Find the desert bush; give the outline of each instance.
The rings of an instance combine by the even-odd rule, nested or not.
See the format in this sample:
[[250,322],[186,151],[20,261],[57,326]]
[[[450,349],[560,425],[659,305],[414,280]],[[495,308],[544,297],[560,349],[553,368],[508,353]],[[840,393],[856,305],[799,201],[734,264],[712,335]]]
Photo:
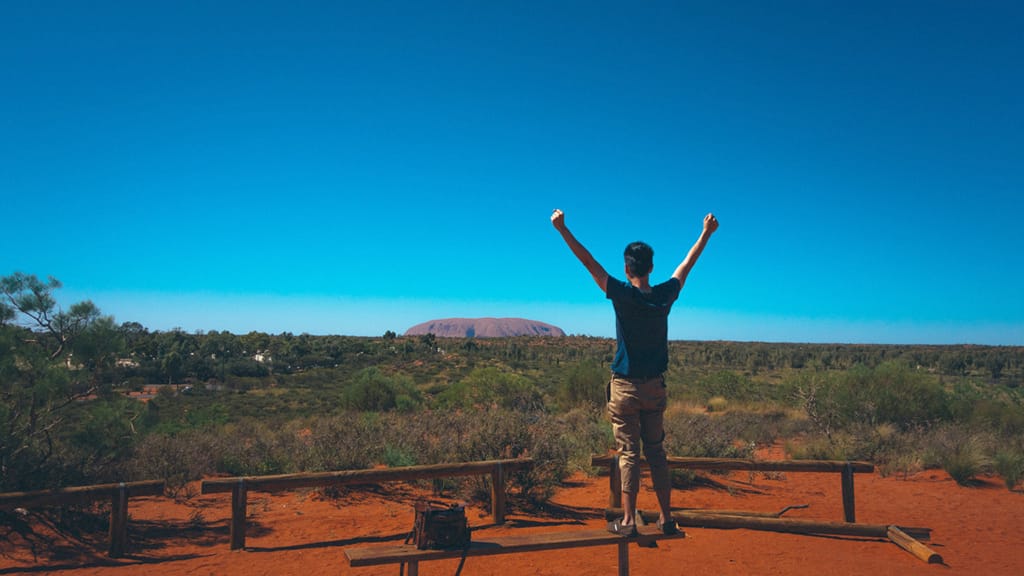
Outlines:
[[412,466],[416,464],[416,459],[414,455],[408,451],[400,447],[396,447],[391,445],[385,445],[382,452],[381,459],[381,463],[389,467],[401,467]]
[[279,427],[274,427],[257,420],[249,420],[238,424],[230,424],[221,428],[219,432],[221,437],[219,471],[238,476],[248,475],[259,476],[291,472],[296,470],[295,460],[297,455],[301,454],[302,443],[295,435]]
[[927,468],[938,467],[946,471],[960,485],[970,485],[973,478],[982,473],[990,466],[989,447],[992,443],[990,436],[973,431],[961,425],[945,425],[934,430],[925,437],[924,462]]
[[534,382],[527,377],[517,373],[502,371],[494,367],[474,368],[465,378],[464,378],[449,387],[437,396],[436,400],[439,407],[469,409],[497,406],[505,409],[527,411],[542,409],[544,404],[541,392]]
[[373,413],[364,414],[353,412],[348,412],[339,415],[318,417],[290,426],[288,433],[297,440],[296,461],[296,471],[330,471],[364,469],[373,465],[381,455],[377,451],[388,444],[381,442],[382,430],[387,426]]
[[667,412],[665,422],[666,437],[665,448],[669,456],[740,458],[752,457],[753,447],[746,444],[738,444],[736,420],[723,418],[713,418],[703,414],[691,414],[683,412]]
[[718,416],[719,425],[730,430],[737,440],[758,445],[770,445],[780,438],[787,438],[796,436],[807,432],[809,428],[809,421],[791,411],[777,409],[768,409],[764,410],[730,410]]
[[874,368],[857,366],[847,371],[834,373],[804,372],[795,375],[792,386],[799,404],[820,433],[830,436],[836,431],[864,425],[874,426],[885,423],[908,429],[951,419],[950,400],[937,379],[896,362],[885,362]]
[[128,465],[129,476],[135,480],[164,479],[170,492],[174,494],[190,482],[217,471],[217,462],[220,449],[218,435],[212,431],[198,430],[189,430],[175,435],[165,434],[151,434],[143,438],[135,448],[134,455]]
[[1008,490],[1013,490],[1024,478],[1024,437],[1019,437],[1012,441],[1003,441],[995,450],[992,459],[993,469],[1003,480]]
[[595,361],[573,362],[559,380],[556,390],[556,399],[559,409],[568,410],[577,407],[595,406],[600,407],[606,403],[606,388],[610,378],[607,368]]
[[707,412],[721,412],[725,410],[728,406],[728,401],[725,397],[721,396],[715,396],[707,400],[706,406]]
[[874,426],[862,424],[836,432],[831,435],[811,434],[787,443],[787,452],[793,457],[799,459],[842,460],[861,460],[883,465],[890,461],[901,460],[901,466],[904,470],[909,462],[919,458],[914,455],[917,450],[919,434],[915,431],[903,431],[892,424],[885,423]]
[[357,411],[371,411],[375,412],[395,410],[409,412],[421,404],[422,398],[412,379],[408,376],[400,373],[388,375],[376,367],[369,367],[361,370],[354,376],[352,381],[341,394],[341,404],[347,409]]
[[[554,415],[539,411],[512,410],[494,407],[486,410],[458,411],[423,411],[410,414],[382,414],[379,442],[393,455],[414,456],[415,464],[476,461],[530,456],[534,459],[534,467],[513,473],[509,479],[511,485],[519,488],[514,495],[525,504],[535,505],[548,499],[562,480],[577,468],[588,467],[591,453],[606,450],[608,437],[607,424],[600,421],[599,411],[578,409],[562,415]],[[432,484],[434,488],[461,492],[465,497],[488,503],[491,496],[490,476],[449,479]]]

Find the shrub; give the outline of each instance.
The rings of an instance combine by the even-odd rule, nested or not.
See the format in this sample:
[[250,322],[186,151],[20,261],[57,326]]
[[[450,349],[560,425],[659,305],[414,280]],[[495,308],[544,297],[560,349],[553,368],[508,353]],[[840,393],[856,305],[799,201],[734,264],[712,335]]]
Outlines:
[[748,443],[738,447],[736,421],[723,418],[712,418],[703,414],[690,414],[683,412],[666,413],[665,425],[666,433],[665,448],[668,454],[673,456],[743,458],[752,456],[753,448]]
[[960,485],[970,485],[973,478],[984,471],[990,463],[986,450],[989,438],[958,425],[948,425],[933,431],[927,437],[928,444],[924,453],[926,467],[936,466],[946,471]]
[[1008,490],[1013,490],[1024,478],[1024,451],[1020,450],[1020,445],[1015,447],[1004,447],[997,450],[993,457],[993,465],[995,472],[1001,476]]
[[708,412],[722,412],[727,408],[728,404],[728,400],[721,396],[714,396],[708,400],[706,404],[706,408]]
[[932,423],[951,420],[951,402],[939,382],[932,376],[914,371],[902,364],[887,362],[873,368],[857,366],[848,371],[836,373],[800,373],[792,384],[797,400],[819,432],[828,436],[836,431],[866,424],[870,426],[887,423],[905,430]]
[[343,392],[341,398],[342,405],[348,410],[377,412],[394,410],[411,411],[421,403],[421,396],[410,377],[403,374],[388,375],[376,367],[369,367],[361,370],[354,376],[353,380]]
[[219,458],[218,435],[211,430],[190,430],[175,435],[165,434],[151,434],[143,438],[136,447],[134,455],[129,464],[129,476],[137,480],[156,479],[164,479],[170,492],[174,495],[189,482],[197,480],[216,471],[216,463]]
[[[381,441],[386,424],[374,415],[349,412],[335,416],[314,418],[306,423],[307,427],[291,432],[292,435],[301,439],[297,455],[297,469],[304,471],[329,471],[363,469],[368,468],[378,461],[380,447],[389,445]],[[400,447],[392,446],[396,451]]]
[[610,378],[608,370],[595,361],[585,361],[583,362],[573,363],[560,380],[557,389],[556,397],[558,405],[561,409],[566,410],[582,406],[603,406],[606,402],[606,388]]
[[516,373],[504,372],[492,367],[473,369],[465,378],[457,382],[438,395],[437,400],[439,407],[468,409],[473,408],[485,408],[496,406],[512,410],[530,411],[543,408],[544,404],[541,392],[531,379]]

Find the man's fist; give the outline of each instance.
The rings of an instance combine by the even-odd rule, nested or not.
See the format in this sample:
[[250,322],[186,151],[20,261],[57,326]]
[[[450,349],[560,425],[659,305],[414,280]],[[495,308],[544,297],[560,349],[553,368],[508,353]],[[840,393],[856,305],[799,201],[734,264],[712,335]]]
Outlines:
[[718,228],[719,224],[715,216],[711,212],[705,216],[703,224],[704,225],[704,229],[710,233],[714,233]]
[[551,221],[554,226],[557,230],[561,230],[565,228],[564,219],[564,213],[559,209],[554,209],[551,215]]

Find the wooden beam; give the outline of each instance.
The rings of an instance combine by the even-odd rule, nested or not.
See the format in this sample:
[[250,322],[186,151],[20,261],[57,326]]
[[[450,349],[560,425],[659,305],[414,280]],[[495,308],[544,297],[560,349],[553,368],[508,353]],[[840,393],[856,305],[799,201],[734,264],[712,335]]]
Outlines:
[[[889,539],[889,525],[880,525],[840,522],[832,522],[797,519],[731,515],[704,511],[674,511],[672,516],[680,526],[703,528],[728,529],[745,529],[806,534],[824,534]],[[904,532],[913,534],[917,537],[926,540],[930,538],[930,528],[900,527]],[[648,522],[655,522],[660,514],[655,511],[641,511],[641,516]],[[610,508],[605,510],[605,519],[613,519],[622,515],[622,509]]]
[[410,544],[393,544],[355,548],[346,548],[344,552],[352,567],[392,564],[403,562],[407,563],[441,559],[460,558],[465,553],[467,557],[597,546],[602,545],[619,545],[632,543],[643,544],[659,540],[684,538],[686,534],[664,535],[654,527],[641,527],[638,537],[628,539],[604,530],[576,530],[534,534],[517,534],[493,538],[483,541],[473,541],[465,552],[461,549],[439,550],[421,550]]
[[496,464],[501,464],[504,471],[514,470],[530,466],[534,463],[532,458],[501,460],[388,468],[274,475],[268,476],[253,476],[209,479],[202,481],[201,490],[203,494],[233,491],[240,478],[244,478],[248,491],[269,491],[295,489],[295,488],[394,481],[408,481],[443,477],[489,475]]
[[940,564],[944,562],[941,556],[913,538],[896,526],[888,526],[888,538],[893,542],[916,557],[925,562],[931,564],[936,563]]
[[[866,473],[875,471],[874,465],[868,462],[858,461],[800,460],[780,460],[776,461],[747,459],[725,458],[667,457],[669,468],[704,470],[738,470],[772,472],[842,472],[848,467],[854,472]],[[599,467],[610,467],[616,455],[594,455],[592,459],[592,466]],[[642,457],[638,460],[642,466],[647,466],[646,459]]]
[[123,486],[127,491],[128,496],[151,496],[162,495],[164,491],[165,481],[161,480],[142,481],[61,488],[56,489],[22,492],[12,492],[0,494],[0,509],[12,509],[18,507],[28,508],[32,507],[76,503],[82,503],[116,496]]

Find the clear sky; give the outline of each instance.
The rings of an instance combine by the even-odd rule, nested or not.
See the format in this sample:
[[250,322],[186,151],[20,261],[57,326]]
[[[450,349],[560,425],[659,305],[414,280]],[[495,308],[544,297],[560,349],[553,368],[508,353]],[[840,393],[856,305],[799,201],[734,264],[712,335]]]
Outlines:
[[654,281],[668,276],[699,235],[703,215],[713,211],[721,222],[669,319],[671,338],[816,342],[1024,344],[1024,5],[1018,2],[618,1],[68,1],[35,0],[0,4],[0,275],[19,271],[62,280],[61,304],[91,298],[107,315],[162,330],[378,335],[439,317],[518,316],[552,323],[573,334],[614,335],[611,307],[548,222],[553,207],[565,210],[567,224],[611,273],[621,275],[624,244],[641,238],[655,247]]

